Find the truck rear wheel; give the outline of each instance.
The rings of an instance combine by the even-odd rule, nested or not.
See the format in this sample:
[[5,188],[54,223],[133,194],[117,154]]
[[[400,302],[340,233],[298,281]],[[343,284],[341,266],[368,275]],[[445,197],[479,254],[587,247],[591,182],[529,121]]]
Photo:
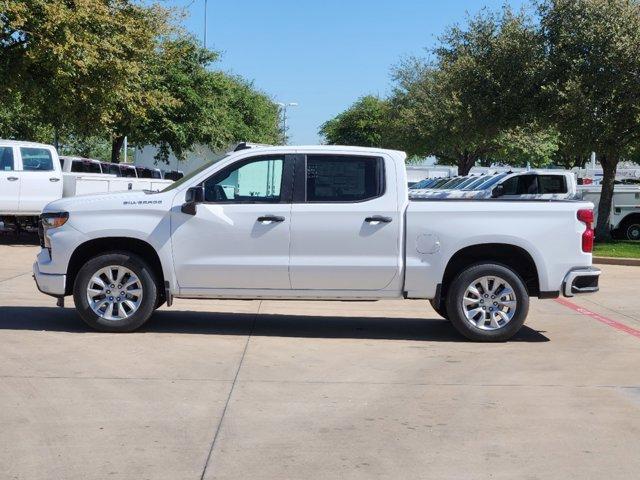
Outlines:
[[94,329],[107,332],[129,332],[138,328],[147,321],[153,312],[157,302],[158,294],[157,286],[151,269],[144,260],[136,255],[125,252],[111,252],[94,257],[81,268],[76,277],[73,292],[76,309],[83,320]]
[[511,338],[520,330],[527,316],[529,304],[529,297],[524,283],[517,273],[505,266],[491,263],[474,264],[458,274],[448,289],[446,305],[450,320],[459,333],[471,340],[488,342],[505,341]]

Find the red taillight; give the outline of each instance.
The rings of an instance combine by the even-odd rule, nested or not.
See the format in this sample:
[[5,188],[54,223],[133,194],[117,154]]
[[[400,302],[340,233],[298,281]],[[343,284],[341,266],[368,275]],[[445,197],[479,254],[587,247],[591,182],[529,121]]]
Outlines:
[[594,235],[593,225],[594,219],[594,215],[593,210],[587,209],[582,209],[577,212],[577,217],[579,221],[585,223],[586,228],[582,235],[582,248],[583,252],[587,253],[591,253],[593,251]]

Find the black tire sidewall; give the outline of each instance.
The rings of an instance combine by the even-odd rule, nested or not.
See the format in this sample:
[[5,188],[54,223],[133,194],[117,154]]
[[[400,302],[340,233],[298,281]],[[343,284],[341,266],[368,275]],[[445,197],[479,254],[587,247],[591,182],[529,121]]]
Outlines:
[[[529,296],[525,284],[519,275],[510,268],[504,265],[493,263],[481,263],[470,266],[463,271],[452,281],[446,297],[446,302],[449,319],[459,333],[471,340],[489,342],[505,341],[511,338],[520,330],[528,314],[529,302]],[[483,330],[471,325],[464,314],[461,300],[468,286],[475,280],[483,276],[497,276],[502,278],[510,284],[514,290],[515,296],[518,303],[516,313],[506,326],[496,330]]]
[[[109,252],[90,259],[80,270],[75,279],[73,291],[74,301],[77,312],[88,325],[97,330],[109,332],[129,332],[138,328],[148,320],[155,308],[158,296],[157,286],[151,269],[144,260],[136,255],[125,252]],[[141,305],[135,313],[126,319],[115,321],[105,320],[95,314],[89,305],[86,295],[87,284],[97,270],[111,265],[121,265],[133,271],[138,277],[142,284],[143,293]]]
[[625,227],[624,232],[624,236],[626,240],[635,241],[636,241],[640,240],[640,238],[632,238],[630,234],[633,228],[640,229],[640,222],[634,221],[628,223]]

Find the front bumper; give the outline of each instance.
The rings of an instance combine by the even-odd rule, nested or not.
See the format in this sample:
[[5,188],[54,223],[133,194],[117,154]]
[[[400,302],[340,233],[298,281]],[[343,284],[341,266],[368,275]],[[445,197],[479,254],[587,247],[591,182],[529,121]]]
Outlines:
[[33,277],[39,290],[43,293],[56,297],[61,297],[65,295],[66,275],[64,274],[48,274],[40,272],[37,261],[33,265]]
[[563,283],[562,290],[565,297],[571,297],[577,294],[592,293],[599,291],[599,277],[601,273],[600,269],[592,267],[572,270],[565,277]]

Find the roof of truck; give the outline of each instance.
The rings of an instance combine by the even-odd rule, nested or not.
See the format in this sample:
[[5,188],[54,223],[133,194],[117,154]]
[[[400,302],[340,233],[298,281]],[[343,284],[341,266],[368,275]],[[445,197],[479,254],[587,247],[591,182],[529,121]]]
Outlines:
[[399,154],[405,155],[405,152],[397,150],[369,147],[330,145],[294,145],[281,146],[253,146],[237,151],[274,152],[272,151],[283,152],[288,152],[295,153],[301,151],[307,151],[348,152],[356,152],[387,153],[396,155]]
[[25,141],[14,140],[0,139],[0,145],[9,146],[13,146],[36,147],[43,147],[54,148],[53,145],[35,142]]

